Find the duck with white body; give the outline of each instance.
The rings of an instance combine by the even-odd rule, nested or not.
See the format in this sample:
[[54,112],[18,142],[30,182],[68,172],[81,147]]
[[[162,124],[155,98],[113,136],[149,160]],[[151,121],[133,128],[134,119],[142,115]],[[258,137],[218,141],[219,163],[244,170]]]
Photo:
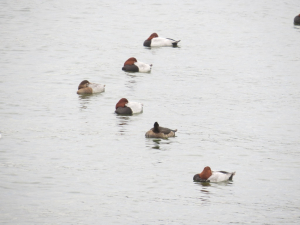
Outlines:
[[140,72],[145,73],[150,72],[152,68],[152,64],[147,64],[139,61],[138,62],[136,58],[132,57],[125,62],[123,68],[122,66],[122,70],[126,71],[127,72]]
[[146,47],[169,47],[167,46],[174,47],[178,47],[178,42],[179,44],[180,40],[177,41],[173,39],[169,38],[167,38],[159,37],[157,33],[152,33],[147,40],[145,40],[143,45]]
[[123,99],[120,99],[118,103],[117,102],[115,109],[116,107],[115,113],[120,114],[126,114],[128,115],[140,113],[143,111],[143,104],[138,102],[130,102],[125,98],[121,98]]
[[194,175],[193,180],[196,182],[221,182],[225,181],[232,180],[232,179],[235,174],[235,172],[217,171],[212,171],[210,167],[206,166],[200,174],[198,174]]

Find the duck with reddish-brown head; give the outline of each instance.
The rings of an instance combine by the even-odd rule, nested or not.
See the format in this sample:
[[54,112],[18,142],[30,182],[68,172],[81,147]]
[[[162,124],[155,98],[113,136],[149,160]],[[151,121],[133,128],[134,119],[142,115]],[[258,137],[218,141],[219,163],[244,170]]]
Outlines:
[[133,57],[131,57],[125,62],[123,68],[122,66],[122,70],[126,71],[127,72],[150,72],[152,67],[152,64],[148,64],[141,62],[137,61],[137,59]]
[[294,25],[300,25],[300,14],[294,18]]
[[147,40],[145,40],[143,45],[146,47],[165,47],[169,46],[174,47],[178,47],[177,43],[181,41],[179,40],[177,41],[170,38],[167,38],[159,37],[157,33],[152,33]]
[[100,93],[105,91],[105,85],[99,84],[91,83],[87,80],[84,80],[79,84],[77,94],[87,94]]
[[200,174],[198,174],[194,175],[193,180],[196,182],[220,182],[225,181],[232,180],[232,179],[235,174],[235,172],[216,171],[212,171],[210,167],[208,166],[206,166]]
[[161,127],[159,125],[156,121],[154,124],[154,127],[150,129],[150,130],[146,132],[145,137],[150,138],[162,138],[175,137],[175,131],[176,133],[177,129],[172,130],[172,129]]
[[125,98],[121,98],[116,105],[116,108],[115,113],[120,114],[124,114],[129,115],[133,114],[140,113],[143,111],[143,104],[136,102],[130,102]]

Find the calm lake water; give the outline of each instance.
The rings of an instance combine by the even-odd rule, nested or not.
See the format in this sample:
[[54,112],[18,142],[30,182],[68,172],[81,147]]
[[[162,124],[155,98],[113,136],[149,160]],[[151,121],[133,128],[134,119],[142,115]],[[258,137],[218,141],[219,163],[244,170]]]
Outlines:
[[[294,17],[300,13],[299,0],[269,1],[207,1],[116,1],[77,0],[69,1],[31,1],[1,0],[0,5],[0,134],[0,224],[289,224],[300,224],[300,218],[300,75],[300,27],[293,25]],[[200,173],[206,165],[215,170],[237,171],[232,182],[204,184],[194,183],[192,179],[195,173]],[[132,116],[119,116],[114,113],[115,104],[122,97],[145,104],[143,113]],[[143,43],[153,31],[161,36],[181,40],[178,48],[144,48]],[[144,134],[152,127],[156,120],[162,126],[178,130],[176,137],[165,140],[144,138]],[[123,63],[130,57],[135,57],[140,61],[153,64],[151,73],[126,73],[121,70]],[[79,82],[86,80],[107,85],[104,93],[80,97],[76,93]]]

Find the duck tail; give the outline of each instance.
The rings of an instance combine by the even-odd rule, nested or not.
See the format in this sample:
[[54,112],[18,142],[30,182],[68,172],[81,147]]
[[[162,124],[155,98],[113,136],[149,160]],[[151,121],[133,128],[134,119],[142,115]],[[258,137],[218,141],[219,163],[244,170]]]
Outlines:
[[233,172],[229,178],[229,180],[233,180],[232,179],[236,172]]
[[176,41],[172,43],[173,47],[177,47],[178,42],[182,41],[181,40],[177,40],[179,41]]

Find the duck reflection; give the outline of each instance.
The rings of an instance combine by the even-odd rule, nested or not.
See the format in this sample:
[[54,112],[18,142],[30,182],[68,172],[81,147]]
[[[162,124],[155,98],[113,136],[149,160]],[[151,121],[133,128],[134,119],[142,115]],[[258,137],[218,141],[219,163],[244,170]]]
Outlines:
[[160,145],[161,139],[155,139],[153,140],[154,144],[153,142],[154,146],[152,146],[152,149],[160,149]]
[[220,186],[225,186],[230,185],[234,182],[230,181],[224,181],[222,182],[215,183],[205,182],[194,182],[195,184],[203,187],[208,187],[210,186],[215,185],[215,187]]
[[119,133],[121,135],[125,135],[125,134],[127,130],[126,129],[126,125],[127,127],[129,120],[130,122],[130,116],[117,115],[117,126],[120,128]]
[[132,73],[126,73],[128,79],[126,81],[125,86],[129,88],[134,90],[137,82],[136,81],[135,79],[136,77],[137,76]]
[[170,147],[172,147],[168,145],[171,144],[171,141],[167,139],[153,138],[149,139],[148,138],[144,139],[146,140],[146,146],[151,149],[162,150],[167,150],[167,146]]
[[201,187],[200,194],[201,192],[201,196],[198,198],[203,202],[208,202],[210,198],[210,194],[211,194],[209,190],[207,189],[212,185],[208,182],[194,182],[195,184],[200,186]]
[[80,109],[82,110],[86,109],[88,104],[89,104],[90,100],[90,99],[92,96],[92,94],[87,94],[83,95],[78,95],[80,105]]
[[[212,185],[208,182],[198,182],[198,184],[204,187],[207,187]],[[209,192],[208,190],[207,192]],[[204,191],[204,190],[203,189],[203,191]]]

